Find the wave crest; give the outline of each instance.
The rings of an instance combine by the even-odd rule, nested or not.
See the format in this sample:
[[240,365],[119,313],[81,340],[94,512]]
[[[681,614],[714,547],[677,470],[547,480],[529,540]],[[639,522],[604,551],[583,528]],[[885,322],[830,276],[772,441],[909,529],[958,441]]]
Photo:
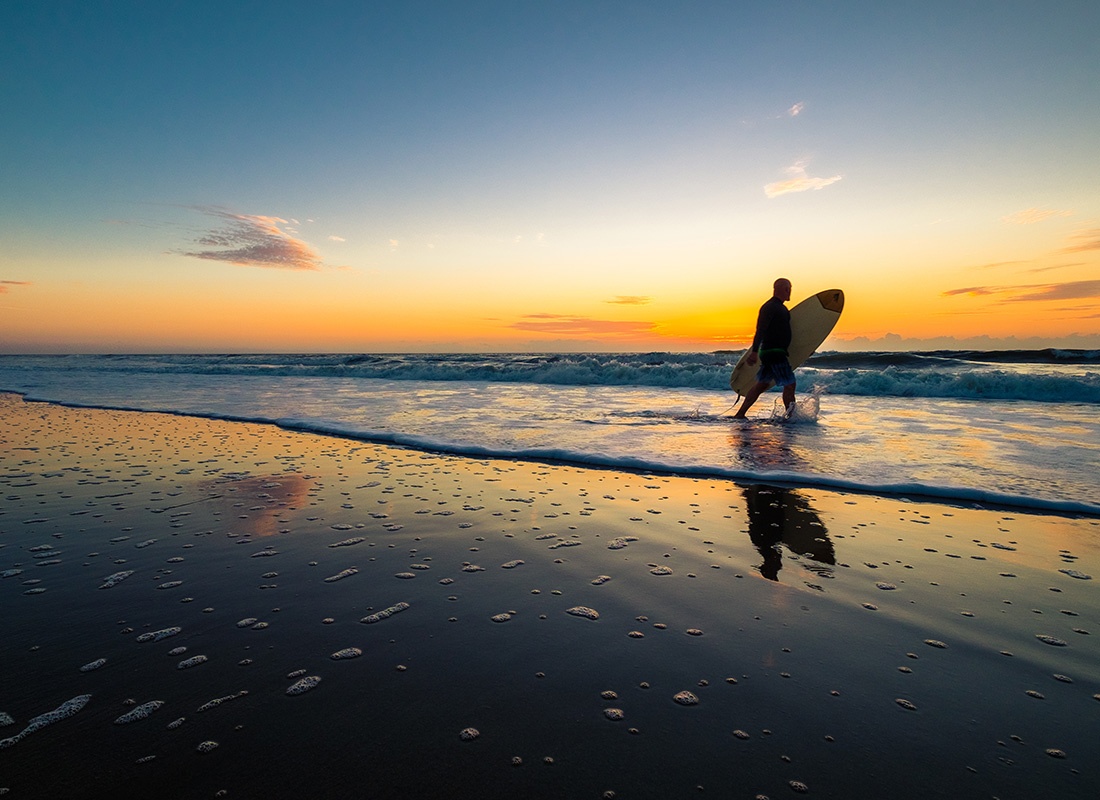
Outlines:
[[[459,381],[525,383],[558,386],[630,386],[728,391],[729,375],[741,352],[718,351],[710,353],[530,354],[355,354],[107,356],[0,356],[0,383],[5,366],[32,370],[37,364],[73,371],[175,374],[378,379],[396,381]],[[828,393],[865,396],[943,398],[985,400],[1034,400],[1046,402],[1100,404],[1100,351],[1046,349],[1031,351],[971,351],[819,353],[797,372],[802,387],[815,386]]]

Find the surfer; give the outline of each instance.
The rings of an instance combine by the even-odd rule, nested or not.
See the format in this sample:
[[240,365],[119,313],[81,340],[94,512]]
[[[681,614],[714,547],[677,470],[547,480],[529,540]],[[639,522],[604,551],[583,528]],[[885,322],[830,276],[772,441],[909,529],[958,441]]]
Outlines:
[[760,307],[754,339],[746,361],[751,366],[760,363],[755,383],[748,391],[734,418],[745,418],[746,413],[761,394],[768,389],[772,382],[782,388],[783,401],[789,417],[793,410],[795,401],[796,379],[789,362],[787,349],[791,342],[792,334],[789,311],[784,304],[791,296],[792,284],[787,278],[778,278],[773,285],[773,296]]

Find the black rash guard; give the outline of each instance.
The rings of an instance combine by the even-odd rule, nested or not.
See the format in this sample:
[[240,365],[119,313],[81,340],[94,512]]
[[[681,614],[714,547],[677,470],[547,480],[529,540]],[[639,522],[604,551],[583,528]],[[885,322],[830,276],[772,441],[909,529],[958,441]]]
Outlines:
[[761,306],[759,313],[755,335],[751,349],[756,351],[763,362],[769,363],[786,358],[792,336],[789,311],[778,297],[772,297]]

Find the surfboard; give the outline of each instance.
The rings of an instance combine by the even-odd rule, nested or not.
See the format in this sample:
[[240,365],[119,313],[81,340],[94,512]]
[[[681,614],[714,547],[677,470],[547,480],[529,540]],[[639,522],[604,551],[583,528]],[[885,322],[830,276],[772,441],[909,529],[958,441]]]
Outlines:
[[[790,309],[791,318],[792,338],[788,351],[788,359],[793,369],[802,365],[817,349],[832,331],[844,307],[844,292],[839,289],[830,289],[813,294]],[[746,350],[734,368],[730,380],[731,389],[743,396],[755,384],[759,363],[750,366],[746,360],[750,351]]]

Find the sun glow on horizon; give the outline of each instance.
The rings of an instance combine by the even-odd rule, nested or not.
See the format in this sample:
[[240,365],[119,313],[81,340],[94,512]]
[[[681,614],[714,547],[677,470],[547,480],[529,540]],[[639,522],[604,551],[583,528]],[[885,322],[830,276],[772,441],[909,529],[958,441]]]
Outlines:
[[[793,302],[829,287],[844,288],[848,304],[829,344],[840,347],[1045,346],[1100,348],[1100,161],[1094,157],[1100,104],[1081,102],[1098,84],[1090,34],[1100,23],[1100,7],[1063,8],[1037,23],[1032,14],[1006,8],[992,37],[983,15],[960,7],[951,12],[952,37],[940,37],[923,10],[893,6],[870,18],[856,3],[808,9],[795,20],[772,7],[707,6],[688,14],[645,0],[628,20],[599,3],[507,4],[507,15],[440,3],[426,17],[399,5],[371,10],[340,0],[326,14],[255,16],[243,8],[220,8],[220,27],[181,7],[159,5],[135,16],[76,11],[69,26],[22,5],[6,17],[0,100],[21,112],[0,129],[6,168],[0,222],[0,352],[717,350],[743,348],[776,276],[793,280]],[[761,60],[794,38],[808,43],[804,58]],[[225,36],[237,29],[237,71],[224,73]],[[243,78],[262,75],[295,76],[278,82]]]

